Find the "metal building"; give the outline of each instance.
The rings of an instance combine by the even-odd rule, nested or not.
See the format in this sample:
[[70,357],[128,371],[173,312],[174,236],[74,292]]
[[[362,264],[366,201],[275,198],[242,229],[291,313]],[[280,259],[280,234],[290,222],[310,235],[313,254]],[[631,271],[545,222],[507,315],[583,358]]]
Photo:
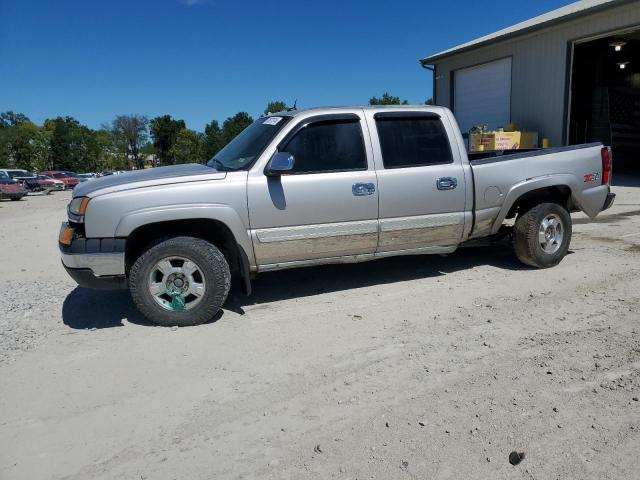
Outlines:
[[487,125],[491,128],[505,126],[510,122],[516,123],[520,129],[537,131],[555,146],[595,141],[601,141],[614,147],[614,151],[636,161],[640,167],[640,22],[640,0],[581,0],[553,11],[420,60],[423,66],[433,70],[434,86],[434,104],[451,107],[464,132],[477,125]]

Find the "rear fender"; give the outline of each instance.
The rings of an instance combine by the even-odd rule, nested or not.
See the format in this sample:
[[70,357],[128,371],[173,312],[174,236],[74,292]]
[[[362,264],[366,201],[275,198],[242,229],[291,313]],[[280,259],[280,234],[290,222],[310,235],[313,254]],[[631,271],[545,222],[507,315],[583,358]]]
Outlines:
[[579,184],[575,176],[570,174],[558,174],[528,179],[515,185],[510,189],[492,227],[491,233],[496,235],[508,213],[516,202],[525,194],[532,191],[550,187],[568,187],[571,192],[571,198],[572,204],[578,208],[582,209],[581,192]]

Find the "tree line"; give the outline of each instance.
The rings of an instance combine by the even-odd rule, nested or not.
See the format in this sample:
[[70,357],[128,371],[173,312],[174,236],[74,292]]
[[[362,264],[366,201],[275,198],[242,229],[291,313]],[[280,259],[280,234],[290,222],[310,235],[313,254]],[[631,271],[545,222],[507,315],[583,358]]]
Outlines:
[[[239,112],[225,120],[221,126],[216,119],[207,124],[202,132],[187,128],[185,121],[166,114],[150,119],[142,115],[119,115],[109,124],[104,124],[98,129],[91,129],[70,116],[47,119],[41,126],[34,124],[25,114],[8,111],[0,114],[0,168],[4,167],[38,171],[51,169],[84,172],[138,169],[155,166],[206,162],[255,120],[246,112]],[[370,105],[407,104],[406,100],[385,93],[381,98],[373,97],[369,100]],[[272,101],[267,104],[264,115],[288,109],[283,101]]]

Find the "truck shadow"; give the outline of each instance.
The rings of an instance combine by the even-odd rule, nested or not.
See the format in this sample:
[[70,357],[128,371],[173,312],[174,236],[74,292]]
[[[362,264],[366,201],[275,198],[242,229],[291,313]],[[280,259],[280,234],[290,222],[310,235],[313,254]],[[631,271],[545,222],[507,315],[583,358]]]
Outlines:
[[111,290],[98,290],[76,287],[66,298],[63,303],[62,312],[63,323],[73,329],[99,329],[123,326],[123,318],[132,323],[152,326],[137,310],[131,299],[129,291]]
[[440,277],[457,271],[485,265],[507,270],[530,270],[517,260],[511,248],[506,243],[489,247],[463,248],[448,256],[428,255],[394,257],[354,264],[329,265],[271,272],[261,274],[252,282],[253,292],[251,296],[245,296],[239,289],[236,282],[225,305],[225,309],[244,315],[244,307],[294,298],[302,298],[332,292],[420,279]]
[[[441,277],[457,271],[485,265],[507,270],[525,270],[530,269],[518,262],[508,245],[497,245],[491,247],[465,248],[447,256],[432,255],[396,257],[355,264],[329,265],[264,273],[253,281],[253,294],[248,297],[243,294],[235,282],[224,308],[210,323],[214,322],[223,316],[225,310],[244,315],[244,307],[296,298],[303,298],[321,294],[419,279]],[[63,322],[72,329],[99,329],[123,326],[123,320],[139,325],[152,326],[136,309],[127,291],[101,291],[77,287],[65,299],[62,309]]]

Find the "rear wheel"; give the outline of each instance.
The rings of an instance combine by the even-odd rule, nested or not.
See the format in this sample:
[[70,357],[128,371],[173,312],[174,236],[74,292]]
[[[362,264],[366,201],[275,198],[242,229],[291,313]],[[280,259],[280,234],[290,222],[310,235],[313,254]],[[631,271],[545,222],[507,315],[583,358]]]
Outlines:
[[224,304],[229,291],[231,277],[229,267],[224,256],[216,246],[202,239],[191,237],[176,237],[159,242],[144,253],[136,260],[130,270],[129,283],[132,297],[137,307],[146,318],[155,323],[165,326],[187,326],[200,324],[211,320]]
[[533,207],[519,215],[515,223],[514,234],[514,249],[517,257],[524,264],[538,268],[547,268],[557,265],[565,256],[569,248],[572,232],[571,217],[566,209],[555,203],[543,203]]

